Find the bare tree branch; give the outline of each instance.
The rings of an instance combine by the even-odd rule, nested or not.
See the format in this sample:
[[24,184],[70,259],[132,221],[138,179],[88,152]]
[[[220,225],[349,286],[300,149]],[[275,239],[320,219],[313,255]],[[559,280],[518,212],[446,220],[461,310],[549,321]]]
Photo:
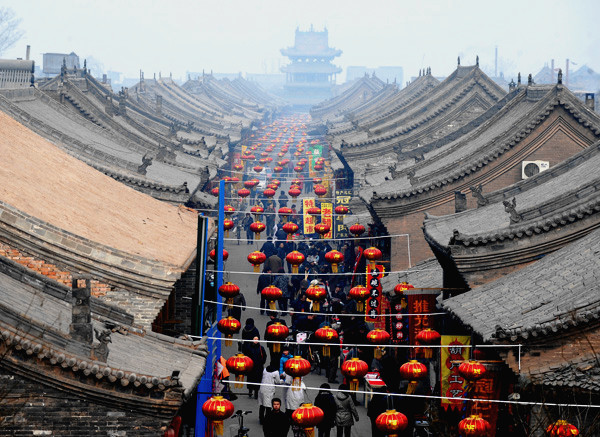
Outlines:
[[23,35],[25,32],[19,29],[20,19],[16,18],[14,11],[10,8],[2,7],[0,10],[0,55],[15,44]]

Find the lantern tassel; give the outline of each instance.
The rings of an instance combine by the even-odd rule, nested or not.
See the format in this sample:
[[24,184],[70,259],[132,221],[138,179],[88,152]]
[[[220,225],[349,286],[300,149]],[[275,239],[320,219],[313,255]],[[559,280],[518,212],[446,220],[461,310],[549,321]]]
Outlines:
[[228,238],[229,238],[229,230],[226,230],[225,233],[225,237]]
[[357,379],[351,379],[350,382],[349,386],[350,390],[355,391],[359,390],[358,389],[359,384],[359,380]]
[[227,298],[226,302],[228,306],[228,309],[232,309],[233,307],[233,298]]
[[330,347],[328,346],[323,346],[323,356],[325,357],[329,357],[330,355]]
[[310,428],[306,428],[304,429],[306,437],[314,437],[314,427]]
[[273,343],[273,352],[276,353],[280,353],[281,347],[281,343]]
[[338,273],[338,265],[335,263],[333,263],[332,266],[332,272],[334,273]]
[[422,350],[424,350],[424,358],[429,359],[430,359],[433,357],[433,353],[432,348],[426,347]]
[[292,268],[292,273],[297,274],[298,272],[298,267],[297,265],[293,265]]
[[272,310],[276,310],[276,302],[274,301],[269,301],[269,309]]
[[215,429],[215,435],[220,436],[221,436],[224,434],[223,429],[223,421],[213,421],[214,431]]
[[316,312],[320,311],[320,305],[319,301],[313,301],[313,310]]
[[410,381],[410,382],[407,389],[407,394],[414,394],[416,390],[418,383],[418,381]]
[[294,377],[292,383],[292,389],[293,391],[297,391],[301,389],[301,378],[299,377]]
[[260,271],[260,266],[259,264],[255,264],[254,267],[254,273],[259,273]]
[[231,346],[233,342],[230,339],[234,337],[231,335],[226,335],[225,346]]
[[235,379],[236,381],[235,385],[233,385],[237,388],[243,388],[244,386],[244,384],[240,383],[244,381],[244,375],[242,374],[237,374]]
[[378,345],[375,349],[374,353],[374,357],[377,359],[381,359],[383,356],[383,348],[380,348]]
[[359,312],[363,312],[364,310],[364,303],[362,301],[358,301],[360,302],[357,302],[357,311]]
[[369,261],[369,266],[371,269],[375,269],[376,263],[373,261]]
[[256,240],[260,240],[260,233],[256,233],[255,236],[256,234]]

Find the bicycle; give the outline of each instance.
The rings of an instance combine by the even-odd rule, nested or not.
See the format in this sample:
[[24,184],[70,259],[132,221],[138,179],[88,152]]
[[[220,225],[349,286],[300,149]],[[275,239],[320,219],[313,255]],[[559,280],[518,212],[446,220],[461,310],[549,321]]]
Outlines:
[[244,428],[243,417],[245,415],[247,415],[252,413],[252,411],[246,411],[238,410],[235,414],[230,417],[233,418],[237,418],[238,420],[238,429],[236,437],[248,437],[249,428],[245,427]]

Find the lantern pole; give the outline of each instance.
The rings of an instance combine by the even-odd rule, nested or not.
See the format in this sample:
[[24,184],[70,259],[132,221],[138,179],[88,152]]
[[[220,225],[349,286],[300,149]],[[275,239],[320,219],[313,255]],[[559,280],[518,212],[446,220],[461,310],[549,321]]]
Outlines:
[[[216,291],[223,283],[223,268],[224,230],[224,212],[225,198],[224,194],[225,190],[225,182],[222,178],[219,182],[219,196],[218,219],[217,249],[215,252],[217,256],[217,272]],[[221,315],[219,313],[218,317],[219,319]]]

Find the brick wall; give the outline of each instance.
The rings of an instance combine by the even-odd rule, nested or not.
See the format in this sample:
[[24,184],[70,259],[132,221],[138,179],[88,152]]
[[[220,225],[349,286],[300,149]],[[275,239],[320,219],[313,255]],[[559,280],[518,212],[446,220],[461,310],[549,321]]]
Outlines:
[[61,391],[49,386],[42,385],[32,380],[19,376],[0,366],[0,435],[25,436],[75,436],[79,437],[97,435],[117,437],[122,436],[162,436],[164,431],[165,420],[151,416],[132,412],[91,402],[72,393]]

